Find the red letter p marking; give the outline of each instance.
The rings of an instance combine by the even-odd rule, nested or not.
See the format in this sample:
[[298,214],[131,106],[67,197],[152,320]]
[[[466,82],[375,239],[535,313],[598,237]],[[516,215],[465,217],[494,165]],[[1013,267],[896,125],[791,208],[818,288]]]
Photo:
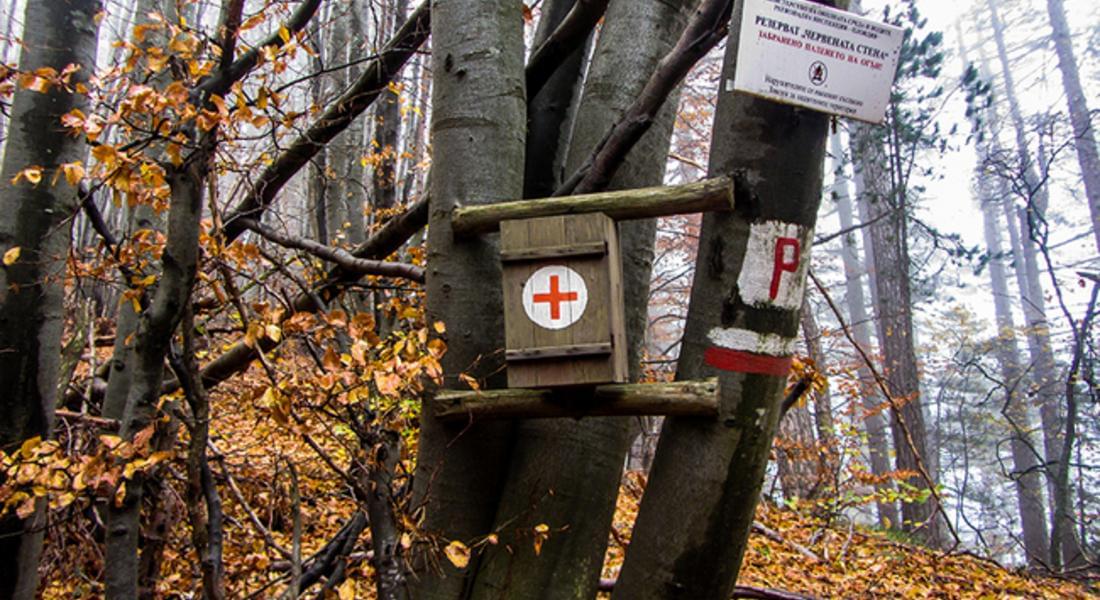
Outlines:
[[778,295],[782,272],[794,273],[799,265],[800,255],[800,243],[798,239],[787,237],[778,237],[776,241],[772,276],[770,284],[770,299],[775,300]]

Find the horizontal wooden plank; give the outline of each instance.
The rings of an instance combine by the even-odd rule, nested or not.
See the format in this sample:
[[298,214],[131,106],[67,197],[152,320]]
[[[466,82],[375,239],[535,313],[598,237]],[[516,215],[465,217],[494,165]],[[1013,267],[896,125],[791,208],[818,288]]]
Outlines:
[[547,346],[534,348],[512,349],[506,351],[506,361],[521,361],[588,356],[610,354],[613,348],[610,342],[600,343],[577,344],[558,346]]
[[502,262],[515,262],[539,260],[553,258],[573,258],[591,256],[604,256],[607,252],[607,242],[599,241],[567,245],[536,247],[517,249],[502,249],[500,255]]
[[452,229],[456,237],[468,236],[497,231],[500,221],[585,213],[603,213],[617,221],[702,212],[732,210],[734,203],[733,184],[731,179],[725,176],[683,185],[655,187],[540,199],[505,202],[456,208],[452,215]]
[[546,390],[516,389],[470,391],[442,390],[429,402],[436,417],[445,420],[550,418],[600,416],[669,415],[685,416],[716,417],[718,413],[718,382],[714,378],[706,380],[648,384],[623,384],[601,385],[591,389]]

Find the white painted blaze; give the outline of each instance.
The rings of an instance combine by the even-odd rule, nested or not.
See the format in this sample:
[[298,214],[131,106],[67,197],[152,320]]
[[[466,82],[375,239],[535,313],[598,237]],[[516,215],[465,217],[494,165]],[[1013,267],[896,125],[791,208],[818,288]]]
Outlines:
[[812,230],[795,224],[772,221],[751,224],[749,240],[738,281],[741,299],[748,305],[763,307],[773,307],[793,310],[801,307],[810,250]]
[[588,300],[588,293],[585,281],[579,273],[563,265],[549,265],[536,270],[523,285],[522,302],[526,315],[536,324],[546,329],[557,330],[566,328],[578,321],[583,316]]
[[738,328],[724,328],[718,327],[710,330],[708,337],[715,346],[726,349],[778,357],[785,357],[793,355],[797,348],[798,339],[785,337],[775,334],[764,334]]

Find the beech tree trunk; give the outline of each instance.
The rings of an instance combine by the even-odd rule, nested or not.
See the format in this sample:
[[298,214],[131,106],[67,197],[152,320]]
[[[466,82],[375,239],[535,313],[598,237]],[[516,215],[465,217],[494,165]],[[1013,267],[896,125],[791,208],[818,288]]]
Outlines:
[[808,403],[803,401],[793,406],[781,417],[776,442],[776,458],[778,474],[784,497],[805,499],[812,498],[819,490],[821,482],[821,474],[818,469],[817,440],[814,434],[814,419],[810,412]]
[[[370,151],[378,158],[371,170],[372,204],[375,209],[389,209],[397,204],[397,175],[396,166],[399,149],[399,134],[401,123],[398,94],[388,91],[379,95],[374,113],[374,129]],[[396,0],[388,20],[390,24],[386,29],[386,37],[394,35],[405,19],[408,9],[408,0]]]
[[[450,226],[450,214],[456,203],[484,203],[515,199],[522,196],[526,110],[521,3],[505,0],[436,0],[432,5],[432,71],[434,75],[431,131],[435,159],[432,166],[428,266],[426,289],[428,320],[446,322],[448,351],[443,360],[445,388],[461,388],[459,374],[470,374],[484,387],[503,386],[502,352],[503,338],[501,278],[497,240],[490,236],[455,242]],[[443,537],[443,541],[458,540],[469,544],[490,533],[512,446],[514,426],[508,422],[448,424],[423,413],[412,505],[424,508],[423,528]],[[477,568],[477,558],[462,572],[440,557],[440,572],[423,560],[411,582],[413,599],[461,598]]]
[[[329,238],[324,243],[352,248],[364,241],[365,235],[361,197],[358,192],[362,183],[361,179],[353,176],[358,163],[358,152],[363,149],[363,119],[355,120],[326,146],[326,227]],[[348,48],[351,43],[349,32],[351,18],[346,11],[348,7],[334,4],[331,22],[326,32],[327,66],[346,64],[349,58]],[[354,79],[348,69],[338,71],[334,87],[339,90],[346,89],[348,82]]]
[[[801,329],[809,358],[814,361],[816,367],[821,374],[828,374],[828,360],[823,350],[821,340],[822,334],[812,308],[804,297],[800,318]],[[822,443],[831,448],[835,441],[835,428],[832,411],[832,403],[829,391],[827,387],[820,394],[812,393],[811,398],[814,407],[813,419],[817,437]]]
[[[592,598],[596,592],[625,458],[632,438],[633,426],[630,418],[588,418],[581,420],[520,421],[517,425],[517,444],[496,520],[496,527],[506,527],[501,546],[489,549],[474,590],[474,598]],[[693,0],[613,0],[608,7],[576,115],[565,163],[568,174],[585,162],[602,138],[637,97],[661,58],[673,47],[689,16]],[[619,233],[622,252],[630,374],[633,381],[639,377],[655,231],[655,220],[620,222]],[[610,185],[614,190],[661,184],[677,102],[676,96],[667,99],[655,125],[630,153]],[[536,104],[568,102],[567,71],[560,70],[535,99]],[[536,555],[530,541],[531,529],[544,522],[553,532]],[[558,111],[533,115],[532,130],[547,135],[541,118],[558,120],[563,116]],[[536,153],[528,161],[529,173],[537,163],[555,163],[555,156]],[[545,97],[549,92],[560,94],[555,99]]]
[[[812,229],[820,201],[828,116],[725,91],[718,96],[709,172],[734,176],[738,206],[733,213],[704,214],[694,282],[677,376],[683,380],[718,375],[720,386],[719,419],[666,418],[647,488],[636,522],[632,541],[612,598],[634,599],[727,598],[732,592],[744,552],[779,415],[786,376],[719,370],[705,363],[705,352],[714,349],[707,337],[717,328],[739,328],[755,334],[775,334],[792,339],[798,334],[800,301],[790,310],[752,307],[740,298],[738,280],[748,244],[750,225],[767,221],[780,221]],[[736,35],[728,39],[722,81],[732,80],[738,49]],[[736,5],[730,31],[740,30],[741,6]],[[803,260],[807,260],[810,249],[806,243]]]
[[[204,188],[210,149],[200,149],[198,154],[170,172],[167,178],[171,189],[171,204],[168,215],[167,238],[156,290],[142,315],[135,335],[130,376],[120,434],[126,440],[154,422],[164,376],[164,366],[172,336],[189,301],[199,257],[198,238]],[[150,596],[154,591],[138,589],[140,515],[145,477],[136,473],[126,484],[125,498],[121,506],[109,505],[105,562],[106,597],[110,599],[129,599]]]
[[993,341],[1001,372],[1004,400],[1001,411],[1007,420],[1013,468],[1013,476],[1021,525],[1024,549],[1029,566],[1038,567],[1044,565],[1050,551],[1043,497],[1043,475],[1039,468],[1039,449],[1031,441],[1032,423],[1023,391],[1025,381],[1016,341],[1016,333],[1001,246],[1001,237],[994,198],[981,198],[984,230],[989,262],[988,266],[993,296],[998,334]]
[[[877,394],[873,375],[868,366],[860,358],[856,371],[860,384],[860,396],[865,413],[864,424],[868,442],[868,454],[872,474],[878,477],[884,477],[893,470],[891,466],[885,414],[889,409],[883,406],[884,400]],[[866,269],[860,261],[856,235],[854,231],[844,236],[842,254],[845,276],[845,303],[848,308],[848,323],[854,340],[869,354],[875,354],[871,339],[871,325],[867,310],[862,279]],[[893,483],[887,480],[875,485],[880,494],[876,501],[880,525],[890,529],[901,525],[896,504],[881,495],[888,494],[894,489]],[[849,230],[854,227],[852,202],[846,183],[834,188],[841,230]],[[831,142],[831,152],[835,159],[844,156],[839,136],[833,134]]]
[[[1040,173],[1046,172],[1046,166],[1035,160],[1028,145],[1027,132],[1004,37],[1004,24],[1000,17],[997,2],[987,1],[991,18],[993,39],[995,43],[1015,138],[1018,161],[1030,197],[1024,200],[1028,203],[1017,213],[1009,204],[1004,205],[1017,264],[1016,269],[1024,314],[1031,367],[1029,371],[1031,390],[1039,409],[1042,426],[1044,458],[1046,464],[1047,494],[1053,511],[1054,492],[1052,471],[1061,459],[1063,440],[1061,407],[1062,397],[1051,342],[1049,324],[1046,314],[1045,292],[1041,283],[1041,273],[1038,262],[1038,249],[1029,217],[1044,219],[1049,200],[1049,187],[1040,184]],[[1077,540],[1071,534],[1058,541],[1062,556],[1080,556]]]
[[[19,89],[14,96],[0,182],[0,254],[19,248],[19,257],[11,264],[0,267],[0,388],[5,391],[0,403],[0,449],[12,454],[25,439],[51,436],[58,389],[65,271],[70,244],[69,219],[79,206],[77,191],[62,180],[56,185],[49,185],[61,165],[83,159],[83,141],[67,134],[60,122],[61,116],[76,108],[88,110],[83,97],[54,87],[45,94]],[[75,81],[86,81],[94,70],[98,28],[94,18],[101,6],[96,0],[69,0],[50,2],[28,2],[23,16],[24,32],[19,68],[25,72],[48,67],[60,72],[72,63],[81,66]],[[45,524],[44,502],[37,511],[24,520],[13,514],[0,518],[0,598],[34,599]],[[41,167],[41,183],[10,183],[17,173],[28,167]]]

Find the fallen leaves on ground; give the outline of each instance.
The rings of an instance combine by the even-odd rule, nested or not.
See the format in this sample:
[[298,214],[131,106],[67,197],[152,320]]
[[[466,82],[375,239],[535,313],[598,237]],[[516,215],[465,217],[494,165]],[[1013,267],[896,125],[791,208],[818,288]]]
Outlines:
[[[1074,582],[1028,574],[1019,570],[1005,568],[993,561],[967,554],[944,554],[890,539],[887,534],[858,527],[826,528],[820,520],[796,510],[762,503],[757,510],[756,520],[780,534],[781,542],[753,532],[737,584],[779,589],[820,598],[888,598],[892,599],[961,598],[991,599],[1014,598],[1082,599],[1096,597],[1095,593]],[[618,576],[645,484],[644,474],[633,472],[626,474],[619,498],[602,577],[613,579]],[[795,548],[798,544],[820,556],[821,561],[813,561]]]

